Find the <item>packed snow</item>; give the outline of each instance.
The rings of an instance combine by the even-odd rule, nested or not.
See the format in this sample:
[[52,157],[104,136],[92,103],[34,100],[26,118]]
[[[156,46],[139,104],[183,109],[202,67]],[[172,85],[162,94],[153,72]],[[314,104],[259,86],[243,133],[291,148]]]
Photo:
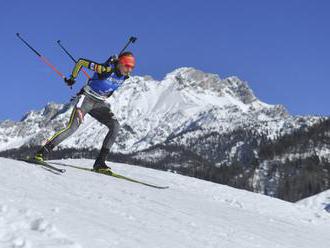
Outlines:
[[322,210],[326,211],[330,213],[330,190],[328,190],[323,192],[322,192],[313,196],[311,196],[302,200],[298,201],[297,204],[302,205],[315,210]]
[[[109,163],[115,172],[151,183],[162,185],[169,185],[169,189],[161,190],[99,174],[67,167],[66,173],[59,175],[37,166],[10,159],[0,158],[0,247],[4,248],[85,247],[101,248],[114,247],[166,248],[170,247],[181,248],[219,247],[238,248],[262,247],[283,248],[297,247],[302,248],[321,247],[328,248],[330,244],[330,216],[327,212],[316,209],[311,209],[302,205],[290,203],[262,195],[172,173],[119,163]],[[93,160],[62,160],[61,163],[91,167]]]

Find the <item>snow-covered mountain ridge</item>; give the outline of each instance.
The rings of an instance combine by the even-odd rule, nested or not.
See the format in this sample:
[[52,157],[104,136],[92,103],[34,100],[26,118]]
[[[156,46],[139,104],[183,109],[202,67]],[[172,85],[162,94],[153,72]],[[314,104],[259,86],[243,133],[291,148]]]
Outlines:
[[[109,101],[115,114],[123,128],[112,151],[126,153],[142,150],[154,145],[163,143],[169,137],[174,136],[195,126],[208,131],[213,130],[222,133],[242,127],[258,123],[260,127],[260,132],[268,133],[269,137],[273,137],[282,132],[289,132],[301,125],[301,120],[306,125],[311,125],[318,121],[319,117],[290,117],[283,106],[266,104],[257,99],[247,84],[236,77],[231,77],[221,80],[216,74],[209,74],[190,68],[181,68],[170,73],[161,81],[156,81],[149,77],[132,77]],[[31,111],[19,122],[6,121],[0,122],[0,150],[5,150],[13,148],[18,148],[23,145],[41,145],[52,133],[66,125],[73,106],[51,103],[39,111]],[[106,129],[91,118],[87,118],[78,132],[59,146],[63,148],[71,147],[80,148],[99,148]]]
[[[288,200],[294,201],[329,188],[330,182],[330,135],[329,118],[312,116],[291,116],[282,105],[270,105],[259,100],[245,82],[236,77],[221,79],[218,75],[207,73],[191,68],[184,67],[167,74],[163,80],[157,81],[148,76],[136,76],[129,79],[109,100],[112,109],[121,124],[121,130],[112,150],[113,154],[112,159],[117,158],[118,161],[142,164],[149,167],[176,171],[188,175],[247,189]],[[15,157],[24,156],[31,153],[33,149],[26,148],[39,146],[58,130],[64,128],[68,121],[74,103],[64,105],[51,103],[41,110],[28,112],[20,122],[6,121],[0,122],[0,150],[3,156]],[[61,150],[54,154],[52,158],[69,157],[84,157],[93,158],[100,147],[108,129],[98,123],[91,117],[87,115],[79,130],[57,147]],[[318,176],[307,178],[310,165]],[[284,185],[298,184],[289,190]],[[298,182],[291,182],[294,178]],[[120,154],[119,158],[113,155]]]

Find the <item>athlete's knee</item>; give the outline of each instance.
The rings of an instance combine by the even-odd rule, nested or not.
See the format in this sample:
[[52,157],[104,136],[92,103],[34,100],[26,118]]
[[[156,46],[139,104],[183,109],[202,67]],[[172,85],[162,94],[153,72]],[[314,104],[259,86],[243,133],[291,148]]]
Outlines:
[[115,119],[113,122],[113,131],[115,134],[119,134],[118,133],[120,129],[120,125],[118,121],[118,120]]
[[77,110],[78,109],[75,109],[66,127],[66,130],[69,135],[70,135],[77,130],[80,125],[82,121],[81,120],[81,116],[79,116],[79,114]]
[[118,133],[120,129],[120,125],[117,119],[111,119],[107,124],[107,126],[109,130],[109,132],[110,132],[114,135],[116,136]]

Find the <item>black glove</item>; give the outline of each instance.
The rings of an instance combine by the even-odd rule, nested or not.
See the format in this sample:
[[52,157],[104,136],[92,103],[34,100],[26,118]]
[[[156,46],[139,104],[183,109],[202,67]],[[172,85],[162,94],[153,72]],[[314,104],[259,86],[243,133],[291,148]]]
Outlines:
[[72,86],[75,82],[75,80],[71,75],[69,79],[65,78],[64,79],[64,80],[68,86]]

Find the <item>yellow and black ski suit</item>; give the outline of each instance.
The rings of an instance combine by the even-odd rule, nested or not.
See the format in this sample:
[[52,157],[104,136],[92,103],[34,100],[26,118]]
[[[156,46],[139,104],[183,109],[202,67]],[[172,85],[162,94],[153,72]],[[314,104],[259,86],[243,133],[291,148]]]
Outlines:
[[55,133],[47,142],[43,148],[47,153],[75,132],[81,124],[79,115],[89,114],[101,123],[108,127],[108,131],[103,142],[102,149],[109,151],[114,142],[120,127],[119,123],[110,109],[110,104],[105,101],[128,77],[120,74],[116,68],[116,64],[105,65],[96,63],[92,61],[84,59],[79,59],[72,71],[71,79],[75,79],[78,75],[82,67],[84,67],[94,71],[94,75],[92,77],[80,92],[75,100],[75,105],[68,123],[65,128]]

